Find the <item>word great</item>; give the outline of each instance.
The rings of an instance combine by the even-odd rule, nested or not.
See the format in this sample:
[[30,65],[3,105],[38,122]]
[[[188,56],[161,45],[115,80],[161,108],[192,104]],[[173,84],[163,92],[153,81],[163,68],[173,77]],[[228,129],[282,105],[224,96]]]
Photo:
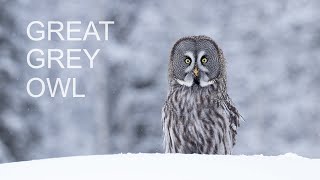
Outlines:
[[[35,41],[45,41],[43,40],[52,41],[50,40],[59,41],[80,41],[93,40],[102,41],[100,40],[108,41],[109,37],[109,25],[114,23],[114,21],[99,21],[96,24],[92,21],[85,24],[85,29],[81,21],[69,21],[65,22],[57,21],[49,21],[45,23],[38,21],[31,21],[27,27],[27,35],[30,40]],[[81,70],[84,63],[81,62],[81,58],[84,57],[90,69],[94,69],[94,63],[98,56],[100,49],[90,50],[83,48],[84,43],[81,43],[83,49],[71,48],[73,49],[56,49],[58,48],[50,49],[51,48],[45,50],[40,48],[31,49],[27,54],[27,63],[30,68],[35,69],[47,68],[50,69],[56,68],[65,69],[77,69]],[[29,96],[37,98],[43,96],[47,89],[47,93],[52,97],[59,95],[63,97],[68,97],[68,92],[72,93],[72,97],[85,97],[85,94],[79,94],[77,90],[76,78],[72,77],[63,77],[64,81],[59,78],[52,79],[48,78],[42,79],[38,77],[32,77],[27,83],[26,89]],[[72,90],[68,87],[71,86]]]
[[[103,35],[100,35],[97,30],[96,26],[93,21],[90,21],[87,26],[86,30],[81,32],[82,29],[80,28],[82,24],[81,21],[67,21],[66,24],[66,29],[63,23],[59,21],[48,21],[46,25],[46,26],[40,21],[32,21],[27,27],[27,34],[30,39],[34,41],[40,41],[46,39],[50,41],[52,40],[52,36],[55,35],[61,40],[64,41],[64,40],[71,41],[83,41],[87,40],[88,36],[93,36],[96,40],[101,41],[101,36],[103,36],[106,41],[109,39],[109,26],[110,24],[114,24],[114,21],[99,21],[98,24],[101,25],[104,30],[104,31]],[[66,36],[63,35],[66,34]]]

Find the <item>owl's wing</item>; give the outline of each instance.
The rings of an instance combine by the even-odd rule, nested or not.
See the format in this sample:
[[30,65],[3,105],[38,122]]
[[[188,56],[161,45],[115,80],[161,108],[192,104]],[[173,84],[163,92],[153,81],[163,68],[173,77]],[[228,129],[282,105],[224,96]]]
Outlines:
[[167,102],[165,102],[161,112],[162,116],[161,114],[161,118],[163,133],[163,145],[166,153],[170,152],[169,148],[170,148],[169,146],[171,145],[169,129],[169,114],[170,112]]
[[225,110],[226,110],[229,117],[230,127],[232,134],[232,138],[233,146],[235,145],[236,141],[237,130],[240,125],[240,118],[241,116],[235,106],[231,99],[228,97],[226,102],[225,100]]

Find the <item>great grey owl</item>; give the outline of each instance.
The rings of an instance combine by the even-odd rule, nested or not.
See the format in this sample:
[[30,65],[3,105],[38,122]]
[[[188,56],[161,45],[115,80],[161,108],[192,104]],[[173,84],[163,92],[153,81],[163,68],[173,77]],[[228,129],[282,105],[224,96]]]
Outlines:
[[169,88],[167,98],[162,109],[162,123],[164,135],[164,144],[166,153],[184,153],[188,154],[192,153],[203,154],[231,154],[232,148],[235,144],[240,115],[227,94],[226,79],[226,65],[222,50],[217,45],[212,39],[206,36],[192,36],[182,38],[177,41],[172,48],[168,68],[168,74]]

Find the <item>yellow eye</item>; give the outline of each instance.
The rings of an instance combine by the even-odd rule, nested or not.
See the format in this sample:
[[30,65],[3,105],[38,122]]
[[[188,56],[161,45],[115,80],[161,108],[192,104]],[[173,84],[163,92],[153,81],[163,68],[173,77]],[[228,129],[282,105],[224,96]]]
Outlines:
[[201,62],[204,63],[202,64],[207,63],[208,59],[204,57],[204,58],[201,59]]
[[185,62],[186,64],[190,64],[191,63],[191,59],[187,58],[186,57]]

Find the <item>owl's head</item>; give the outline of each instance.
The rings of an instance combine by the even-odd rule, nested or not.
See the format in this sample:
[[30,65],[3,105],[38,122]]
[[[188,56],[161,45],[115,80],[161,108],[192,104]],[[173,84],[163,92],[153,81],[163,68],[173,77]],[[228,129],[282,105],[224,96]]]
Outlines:
[[225,79],[225,63],[222,51],[212,39],[206,36],[192,36],[179,39],[174,45],[171,51],[169,66],[169,83],[177,83],[183,86],[191,87],[192,86],[197,86],[204,87],[209,86],[213,84],[220,79]]

